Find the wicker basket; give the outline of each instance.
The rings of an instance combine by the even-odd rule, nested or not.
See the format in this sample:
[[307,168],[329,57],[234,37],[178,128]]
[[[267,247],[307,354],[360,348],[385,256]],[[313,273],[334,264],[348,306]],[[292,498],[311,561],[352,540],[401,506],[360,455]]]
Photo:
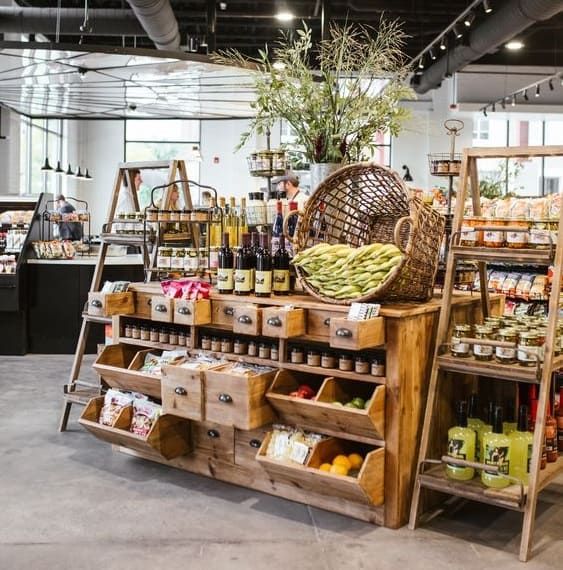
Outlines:
[[377,290],[367,296],[344,300],[337,300],[326,296],[309,284],[305,272],[299,267],[295,268],[299,280],[304,290],[325,302],[336,304],[373,300],[400,301],[426,301],[432,295],[445,223],[444,217],[418,199],[409,197],[408,190],[398,175],[388,168],[372,163],[358,163],[341,168],[324,180],[309,199],[301,216],[292,245],[298,251],[308,248],[318,243],[345,243],[354,247],[376,242],[397,244],[404,256],[399,266],[394,269]]

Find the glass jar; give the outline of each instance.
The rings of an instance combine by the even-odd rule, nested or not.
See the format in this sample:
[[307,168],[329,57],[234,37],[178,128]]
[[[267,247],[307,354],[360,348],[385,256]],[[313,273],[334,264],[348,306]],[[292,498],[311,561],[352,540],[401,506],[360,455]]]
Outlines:
[[150,341],[153,342],[158,342],[159,338],[159,330],[155,327],[151,327],[150,332]]
[[538,356],[539,340],[537,333],[530,331],[526,331],[521,333],[520,333],[518,346],[517,357],[518,363],[522,366],[535,366],[537,362],[536,354]]
[[477,225],[476,222],[477,218],[465,218],[462,224],[460,238],[460,246],[475,246],[480,245],[478,242],[478,232],[473,228]]
[[265,343],[260,343],[258,353],[259,358],[269,359],[271,354],[271,349],[269,344]]
[[336,359],[334,355],[332,353],[328,352],[323,352],[321,358],[321,367],[324,368],[335,368],[336,364]]
[[492,337],[490,338],[495,338],[497,333],[502,328],[502,318],[498,317],[488,317],[484,319],[484,326],[486,326],[490,328],[492,332]]
[[461,340],[462,338],[466,338],[471,336],[471,326],[463,324],[464,325],[455,325],[451,340],[451,348],[450,350],[452,355],[458,357],[469,357],[471,354],[471,346],[467,343],[462,343]]
[[[489,361],[493,359],[493,346],[484,344],[473,344],[473,353],[476,360],[481,361]],[[493,335],[492,330],[489,326],[479,325],[475,327],[475,338],[483,340],[492,340]]]
[[191,335],[188,333],[186,333],[186,343],[185,341],[186,348],[190,349],[193,346],[192,339]]
[[532,222],[531,227],[529,233],[529,247],[536,249],[548,249],[551,245],[549,225],[550,224],[538,222]]
[[184,266],[184,270],[188,272],[194,272],[198,270],[199,263],[198,256],[198,250],[195,248],[186,248],[185,253]]
[[153,208],[150,208],[146,210],[146,217],[147,221],[151,222],[155,222],[158,221],[158,210]]
[[352,371],[354,367],[354,362],[351,355],[347,354],[341,354],[339,358],[339,362],[338,366],[339,370],[346,371]]
[[141,326],[140,333],[140,339],[144,341],[150,341],[150,331],[149,327],[145,326]]
[[366,358],[362,356],[357,356],[355,360],[355,372],[361,374],[368,374],[370,370],[370,364]]
[[136,339],[140,339],[140,328],[139,326],[134,324],[135,325],[131,325],[131,334],[132,338]]
[[270,355],[270,359],[276,361],[280,360],[279,359],[279,348],[277,344],[272,344],[271,346]]
[[171,248],[171,256],[170,267],[172,270],[183,271],[184,269],[185,249],[182,247],[178,248]]
[[212,351],[217,352],[221,351],[221,339],[218,337],[212,337],[211,342],[211,349]]
[[191,218],[191,213],[189,210],[185,209],[184,209],[180,211],[179,216],[179,220],[182,222],[189,222]]
[[221,339],[221,343],[220,348],[221,348],[221,352],[226,353],[232,353],[233,351],[233,343],[232,339],[225,337]]
[[168,270],[171,268],[172,252],[172,248],[164,246],[159,246],[157,253],[157,268],[160,270]]
[[545,353],[545,345],[547,333],[547,327],[539,325],[535,331],[538,336],[538,355],[542,363],[544,361]]
[[258,345],[256,341],[249,341],[248,346],[248,355],[253,357],[258,355]]
[[185,346],[186,344],[186,335],[185,331],[181,330],[179,331],[178,332],[178,342],[177,342],[179,346]]
[[486,226],[492,229],[485,230],[483,236],[483,243],[485,247],[498,248],[504,247],[505,243],[505,232],[501,229],[493,229],[497,227],[502,228],[507,224],[502,220],[488,219],[490,220],[486,220]]
[[209,263],[208,252],[206,247],[201,247],[203,248],[199,248],[199,252],[198,269],[203,270],[207,270],[209,267]]
[[516,346],[518,342],[518,331],[511,328],[505,328],[498,331],[497,340],[504,342],[509,342],[515,344],[514,348],[505,347],[495,346],[495,359],[502,364],[514,364],[516,361]]
[[233,350],[234,348],[234,354],[241,355],[246,354],[248,349],[248,345],[246,341],[242,339],[236,339],[234,341]]
[[179,222],[181,218],[181,215],[179,210],[171,210],[170,213],[170,221],[173,222]]
[[523,219],[518,220],[511,220],[507,223],[511,227],[521,229],[526,231],[517,232],[507,231],[506,234],[506,239],[507,247],[515,249],[522,249],[528,247],[529,235],[529,223]]
[[170,210],[159,210],[158,213],[158,221],[165,222],[171,221],[170,220],[170,214],[171,214]]
[[307,365],[311,366],[315,366],[317,367],[321,366],[321,356],[319,352],[315,350],[309,350],[307,353]]
[[124,330],[124,334],[126,338],[131,338],[132,336],[132,329],[131,324],[126,324]]
[[135,212],[128,212],[127,215],[126,219],[129,221],[136,221],[137,219],[137,213]]
[[211,348],[212,342],[210,337],[206,335],[203,335],[201,339],[201,348],[204,350],[211,350]]
[[377,359],[374,359],[371,364],[371,375],[380,377],[385,375],[385,366],[383,362]]
[[300,364],[304,363],[304,351],[302,347],[294,347],[291,349],[290,358],[290,362],[296,364]]
[[169,333],[168,329],[162,327],[159,331],[159,343],[168,344],[169,342]]
[[177,345],[178,343],[178,334],[176,330],[172,329],[171,329],[169,333],[169,343],[173,345]]

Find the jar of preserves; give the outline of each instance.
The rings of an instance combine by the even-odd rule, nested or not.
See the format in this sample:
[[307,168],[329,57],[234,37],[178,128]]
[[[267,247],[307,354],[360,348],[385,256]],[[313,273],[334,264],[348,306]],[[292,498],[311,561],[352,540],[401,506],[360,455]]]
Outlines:
[[151,327],[150,332],[150,341],[153,342],[158,342],[159,338],[159,330],[155,327]]
[[187,248],[185,251],[184,266],[184,270],[188,272],[197,272],[199,264],[198,254],[198,250],[195,248]]
[[[505,232],[501,229],[507,224],[502,220],[491,220],[487,220],[485,225],[491,229],[484,230],[483,237],[483,245],[486,247],[496,248],[500,248],[504,247],[505,243]],[[500,229],[495,229],[498,227]]]
[[203,270],[207,270],[209,267],[209,262],[208,251],[206,247],[201,247],[200,249],[199,247],[198,269]]
[[186,335],[185,331],[181,330],[179,331],[178,332],[178,345],[181,346],[185,346],[186,344]]
[[364,357],[360,355],[356,357],[355,362],[355,372],[361,374],[366,374],[370,372],[370,364],[368,360]]
[[[473,353],[476,360],[483,361],[489,361],[493,359],[493,346],[486,344],[479,344],[477,343],[473,345]],[[482,340],[493,340],[493,332],[490,327],[483,325],[479,325],[475,327],[475,339]]]
[[171,329],[169,333],[169,343],[173,345],[177,345],[178,343],[178,333],[175,329]]
[[211,342],[212,342],[210,337],[206,335],[203,335],[201,339],[201,348],[204,350],[211,350]]
[[193,344],[191,335],[188,333],[186,333],[186,342],[185,344],[188,349],[192,348]]
[[171,266],[172,252],[172,248],[164,246],[159,246],[157,253],[157,268],[160,270],[170,270]]
[[217,352],[221,351],[221,339],[218,337],[212,337],[211,340],[211,350],[215,352]]
[[304,351],[302,347],[292,347],[290,355],[290,359],[291,363],[297,364],[301,364],[305,362],[304,355]]
[[279,359],[279,347],[276,343],[272,344],[270,352],[270,359],[276,361],[280,360]]
[[234,354],[241,355],[246,354],[248,349],[248,345],[246,341],[243,339],[238,339],[238,338],[234,340],[233,350],[234,348]]
[[269,344],[267,343],[260,343],[258,353],[259,358],[269,359],[271,354],[271,348]]
[[478,232],[474,228],[477,224],[476,222],[477,218],[464,218],[462,225],[460,239],[460,245],[465,246],[475,246],[480,245],[478,238]]
[[140,328],[138,325],[134,324],[132,325],[131,326],[131,335],[133,339],[140,339]]
[[150,331],[149,327],[145,326],[141,326],[140,333],[140,339],[144,341],[150,341]]
[[334,355],[332,353],[328,352],[323,352],[321,358],[321,367],[324,368],[335,368],[336,366],[336,359]]
[[522,366],[535,366],[537,362],[539,340],[537,333],[530,331],[527,331],[520,333],[519,338],[517,356],[518,364]]
[[161,328],[159,331],[159,343],[168,344],[169,342],[169,330],[165,328]]
[[462,343],[461,340],[462,338],[466,338],[471,336],[471,325],[455,325],[451,340],[451,355],[458,357],[467,357],[471,355],[471,347],[469,343]]
[[505,328],[498,331],[497,337],[498,341],[514,343],[514,347],[503,347],[499,346],[495,347],[495,359],[502,364],[514,364],[516,361],[516,348],[519,336],[517,330],[510,328]]
[[498,317],[488,317],[484,319],[484,326],[489,327],[492,331],[492,337],[490,338],[495,338],[497,333],[502,327],[503,322],[502,318]]
[[232,353],[233,351],[233,341],[232,339],[227,337],[223,337],[221,340],[221,352],[228,353]]
[[126,324],[124,330],[124,334],[126,338],[131,338],[132,336],[132,328],[130,323]]
[[126,219],[130,221],[136,221],[137,219],[137,213],[135,212],[131,212],[127,213]]
[[380,360],[378,359],[374,359],[371,364],[371,375],[380,377],[385,375],[385,367],[384,363]]
[[182,246],[177,248],[171,248],[171,257],[170,268],[173,270],[182,271],[184,270],[185,250]]
[[[515,249],[522,249],[528,247],[529,235],[529,222],[523,219],[518,220],[509,220],[509,227],[506,232],[506,239],[507,247]],[[511,231],[509,228],[521,229],[524,231]]]
[[533,221],[531,225],[529,232],[529,247],[536,249],[548,249],[551,244],[551,234],[548,223]]
[[307,353],[307,365],[311,366],[315,366],[317,367],[321,366],[321,356],[319,352],[315,350],[309,350]]
[[341,354],[339,357],[339,361],[338,366],[339,370],[346,371],[352,371],[354,367],[354,362],[351,355],[347,354]]
[[147,221],[151,222],[155,222],[158,221],[158,210],[154,208],[150,208],[146,210],[146,217]]
[[248,355],[251,356],[257,356],[258,354],[258,345],[256,341],[255,341],[250,340],[248,344]]
[[165,222],[169,222],[170,220],[170,214],[171,214],[170,210],[159,210],[158,213],[158,221]]
[[209,269],[213,270],[217,270],[218,268],[218,260],[219,248],[214,246],[209,248]]
[[547,333],[547,327],[543,326],[538,326],[535,332],[538,336],[538,356],[543,363],[545,356],[545,345]]

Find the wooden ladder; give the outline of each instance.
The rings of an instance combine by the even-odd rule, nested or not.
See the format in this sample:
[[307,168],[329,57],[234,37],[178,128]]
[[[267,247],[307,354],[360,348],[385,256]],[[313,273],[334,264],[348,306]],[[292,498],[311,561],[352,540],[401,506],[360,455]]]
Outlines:
[[[425,489],[494,505],[524,513],[519,557],[520,561],[527,561],[530,555],[538,494],[563,468],[563,457],[554,463],[549,463],[547,469],[540,470],[541,456],[549,398],[552,372],[563,366],[563,358],[554,356],[554,342],[556,341],[563,256],[563,208],[560,212],[556,245],[549,250],[494,248],[459,245],[464,216],[465,201],[470,190],[474,215],[481,216],[477,160],[483,158],[512,159],[526,159],[533,157],[563,156],[563,146],[488,148],[472,148],[464,150],[460,182],[453,223],[451,246],[448,254],[442,304],[418,460],[417,471],[410,513],[409,528],[415,529],[427,502],[437,496],[421,495]],[[449,342],[452,297],[457,261],[473,260],[478,262],[483,317],[489,316],[490,306],[487,288],[486,262],[554,265],[553,287],[550,295],[547,333],[545,347],[544,361],[537,369],[478,361],[473,358],[456,358],[445,353],[444,345]],[[509,382],[539,383],[539,399],[528,486],[510,486],[503,489],[488,489],[475,479],[468,481],[453,481],[445,477],[442,457],[447,442],[447,428],[453,425],[451,393],[452,380],[446,383],[444,379],[448,372],[470,375],[475,383],[478,377],[486,377]],[[475,227],[476,231],[487,230],[483,227]]]
[[[89,292],[99,291],[104,267],[109,246],[113,244],[119,245],[136,246],[141,248],[145,270],[145,280],[149,281],[152,275],[151,268],[154,268],[157,251],[156,243],[149,254],[149,240],[143,231],[143,235],[120,234],[112,232],[112,225],[121,222],[116,219],[116,210],[120,192],[126,181],[127,187],[131,190],[135,211],[140,211],[138,197],[133,185],[133,170],[161,170],[168,169],[168,187],[163,190],[162,206],[165,210],[170,204],[171,182],[180,180],[185,207],[190,210],[193,208],[185,164],[183,160],[173,160],[169,161],[129,162],[119,164],[110,200],[108,212],[101,237],[102,241]],[[112,317],[95,316],[89,315],[87,309],[82,312],[82,323],[68,383],[63,386],[64,400],[58,431],[65,431],[73,404],[85,405],[93,397],[101,393],[101,383],[95,384],[81,380],[79,377],[91,323],[112,324]]]

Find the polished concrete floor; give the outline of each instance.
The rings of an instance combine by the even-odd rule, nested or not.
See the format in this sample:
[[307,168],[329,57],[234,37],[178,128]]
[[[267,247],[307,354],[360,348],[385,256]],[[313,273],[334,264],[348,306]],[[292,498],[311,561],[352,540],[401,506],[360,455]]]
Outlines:
[[563,482],[561,478],[543,493],[538,512],[533,560],[523,567],[517,560],[520,514],[470,504],[454,515],[439,518],[414,533],[405,528],[395,531],[372,526],[348,518],[112,452],[110,446],[93,438],[78,425],[74,411],[68,432],[61,434],[57,430],[61,401],[61,387],[68,374],[71,356],[0,357],[0,570],[98,570],[151,569],[181,570],[298,569],[433,569],[563,569]]

